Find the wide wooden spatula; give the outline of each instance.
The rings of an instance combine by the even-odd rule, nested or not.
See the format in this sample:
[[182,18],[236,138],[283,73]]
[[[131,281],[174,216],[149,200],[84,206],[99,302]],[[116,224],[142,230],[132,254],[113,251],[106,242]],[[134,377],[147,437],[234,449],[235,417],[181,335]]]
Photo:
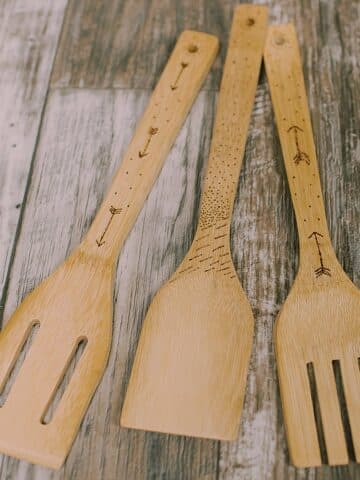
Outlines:
[[[112,299],[113,281],[117,255],[139,212],[160,170],[164,160],[212,63],[218,48],[217,39],[211,35],[188,31],[182,34],[153,94],[133,139],[123,159],[118,173],[85,239],[64,263],[23,301],[0,334],[0,388],[4,387],[18,355],[34,324],[40,324],[37,333],[0,412],[0,451],[33,462],[56,468],[61,466],[71,446],[83,416],[106,365],[111,340],[112,322]],[[79,343],[87,343],[68,385],[49,422],[47,411]]]
[[[295,282],[276,322],[275,343],[281,395],[290,454],[295,466],[306,467],[321,465],[321,459],[318,436],[322,433],[317,431],[312,400],[316,400],[316,392],[320,408],[322,427],[329,464],[343,464],[348,462],[348,457],[339,399],[343,388],[356,459],[360,461],[360,374],[358,360],[360,356],[360,292],[348,278],[338,262],[331,244],[325,215],[315,149],[296,35],[293,25],[271,27],[267,39],[265,53],[265,61],[290,190],[295,211],[300,243],[300,265]],[[340,368],[342,380],[337,387],[334,374]],[[313,374],[314,370],[315,384],[311,389]]]
[[207,174],[203,194],[198,228],[190,250],[170,281],[158,292],[151,305],[145,319],[122,412],[121,422],[122,426],[186,435],[228,440],[234,439],[237,435],[246,383],[246,376],[253,335],[253,316],[248,302],[237,278],[230,252],[230,223],[251,112],[254,101],[266,33],[267,11],[265,7],[245,5],[236,8],[231,31],[229,45],[219,97]]

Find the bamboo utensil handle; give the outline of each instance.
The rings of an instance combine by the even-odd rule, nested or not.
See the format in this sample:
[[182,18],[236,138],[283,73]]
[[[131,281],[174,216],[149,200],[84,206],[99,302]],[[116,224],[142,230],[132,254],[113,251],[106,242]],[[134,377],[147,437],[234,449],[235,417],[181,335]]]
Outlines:
[[[222,233],[229,235],[231,217],[245,146],[249,122],[254,102],[264,43],[264,37],[266,30],[268,13],[266,7],[250,5],[242,5],[236,8],[232,25],[229,44],[219,96],[205,183],[203,191],[198,231],[196,235],[201,235],[201,231],[212,226],[218,227],[219,222],[227,225]],[[240,92],[239,86],[246,86]]]
[[154,91],[147,108],[137,128],[134,136],[123,159],[118,172],[81,246],[85,251],[113,262],[137,217],[152,186],[196,96],[202,83],[210,68],[218,50],[218,40],[214,36],[193,31],[185,31],[181,35]]
[[266,34],[268,14],[268,10],[265,6],[251,5],[240,5],[235,9],[218,102],[206,176],[201,200],[200,215],[197,230],[192,245],[185,258],[178,268],[172,282],[184,273],[188,274],[200,269],[206,273],[216,271],[231,279],[236,277],[230,253],[230,227],[233,207],[245,146],[248,128],[255,97]]
[[300,263],[299,274],[304,275],[315,285],[323,285],[343,275],[332,247],[327,225],[313,135],[304,82],[300,54],[295,30],[292,24],[269,27],[265,49],[265,63],[278,130],[293,204],[295,211],[300,243]]

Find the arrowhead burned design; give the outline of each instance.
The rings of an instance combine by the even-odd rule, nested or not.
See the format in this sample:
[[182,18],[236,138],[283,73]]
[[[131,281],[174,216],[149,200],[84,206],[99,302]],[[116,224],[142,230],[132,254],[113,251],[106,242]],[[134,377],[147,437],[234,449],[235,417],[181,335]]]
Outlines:
[[174,83],[170,85],[171,89],[172,90],[176,90],[178,87],[178,83],[185,69],[186,68],[187,68],[189,64],[185,62],[181,62],[181,68],[176,78]]
[[110,209],[109,210],[112,215],[120,214],[122,210],[121,208],[115,208],[114,206],[110,206]]
[[148,137],[144,147],[143,150],[139,151],[139,158],[141,158],[149,154],[148,149],[149,146],[152,138],[152,136],[156,135],[158,132],[158,128],[151,127],[149,130],[148,135]]
[[295,163],[295,164],[299,164],[302,160],[303,161],[308,165],[310,165],[310,158],[307,153],[303,152],[300,147],[298,135],[299,132],[303,132],[303,130],[299,127],[295,125],[293,125],[287,130],[289,134],[292,130],[294,133],[294,138],[297,152],[293,159]]
[[316,277],[323,275],[331,276],[331,270],[328,268],[324,267],[320,267],[315,270]]
[[316,278],[317,278],[323,275],[330,276],[331,278],[331,272],[330,268],[326,267],[324,264],[323,259],[319,238],[323,238],[323,235],[318,232],[314,231],[309,235],[308,239],[314,238],[317,248],[320,262],[320,266],[314,270]]
[[104,239],[106,234],[115,215],[117,215],[121,213],[122,212],[122,208],[117,208],[112,205],[111,205],[109,209],[109,211],[111,215],[108,221],[102,234],[99,239],[96,239],[96,243],[98,246],[99,247],[103,246],[105,244],[105,240]]

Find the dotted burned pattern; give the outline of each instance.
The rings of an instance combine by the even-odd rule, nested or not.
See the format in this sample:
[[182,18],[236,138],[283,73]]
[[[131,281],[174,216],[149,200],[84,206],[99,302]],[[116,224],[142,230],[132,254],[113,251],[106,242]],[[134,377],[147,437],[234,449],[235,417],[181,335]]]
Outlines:
[[231,214],[238,181],[238,176],[240,168],[241,156],[241,148],[229,146],[220,143],[211,153],[205,186],[203,193],[199,223],[200,228],[210,227],[220,221],[227,220]]

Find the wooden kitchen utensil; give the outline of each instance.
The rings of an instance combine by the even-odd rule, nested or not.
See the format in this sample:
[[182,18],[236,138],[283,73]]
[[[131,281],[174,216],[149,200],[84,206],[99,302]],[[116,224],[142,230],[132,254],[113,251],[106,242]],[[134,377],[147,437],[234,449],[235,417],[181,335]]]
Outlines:
[[[40,326],[4,404],[0,409],[0,451],[36,463],[55,468],[60,467],[67,455],[85,412],[106,365],[111,341],[112,321],[112,295],[117,255],[137,216],[160,170],[165,158],[214,59],[218,48],[218,41],[214,36],[186,30],[180,37],[147,107],[112,185],[87,235],[80,245],[61,266],[23,301],[0,334],[0,388],[4,387],[20,351],[35,323]],[[48,408],[80,342],[86,345],[68,385],[49,423],[45,418]]]
[[300,265],[295,282],[276,322],[275,341],[280,388],[290,453],[293,463],[300,467],[318,466],[322,463],[314,414],[309,374],[314,370],[317,396],[320,405],[321,419],[329,464],[344,464],[349,462],[334,371],[340,366],[343,387],[356,458],[360,461],[360,376],[358,360],[360,356],[360,293],[346,275],[338,262],[332,247],[326,221],[314,143],[296,35],[293,25],[273,26],[268,33],[265,52],[265,63],[286,169],[291,194],[296,216],[300,246]]
[[120,420],[123,426],[178,434],[230,440],[237,436],[246,382],[247,367],[253,338],[253,316],[248,302],[237,278],[230,252],[230,227],[233,205],[259,73],[265,39],[267,20],[267,8],[258,6],[244,5],[236,7],[218,103],[210,155],[197,232],[189,252],[169,282],[158,292],[151,305],[145,319]]

